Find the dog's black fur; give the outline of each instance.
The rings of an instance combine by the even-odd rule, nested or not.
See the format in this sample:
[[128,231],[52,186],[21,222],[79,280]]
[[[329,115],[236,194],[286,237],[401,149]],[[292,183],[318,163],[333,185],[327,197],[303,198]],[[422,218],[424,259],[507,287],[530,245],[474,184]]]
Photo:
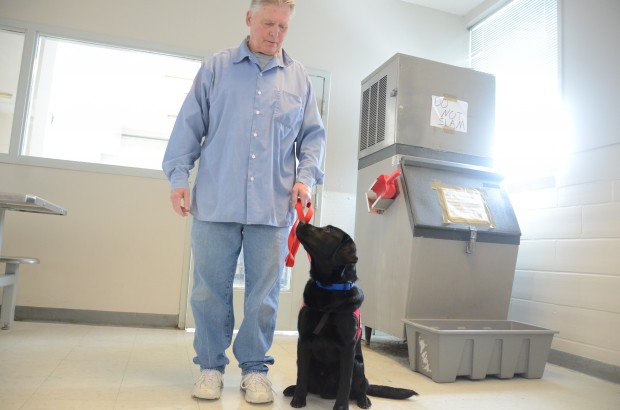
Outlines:
[[299,223],[295,234],[311,258],[310,279],[306,285],[303,295],[304,305],[300,311],[298,319],[299,340],[297,350],[297,384],[287,387],[284,391],[285,396],[292,397],[291,406],[296,408],[305,407],[307,393],[317,394],[326,399],[336,399],[334,410],[348,409],[349,399],[355,400],[360,408],[366,409],[371,407],[371,402],[367,395],[395,399],[405,399],[417,394],[414,390],[396,388],[369,384],[365,376],[358,318],[353,314],[362,304],[364,297],[362,290],[354,285],[350,289],[340,290],[325,289],[324,287],[335,284],[354,284],[357,279],[356,272],[357,257],[355,244],[348,234],[336,227],[328,226],[320,228],[306,223]]

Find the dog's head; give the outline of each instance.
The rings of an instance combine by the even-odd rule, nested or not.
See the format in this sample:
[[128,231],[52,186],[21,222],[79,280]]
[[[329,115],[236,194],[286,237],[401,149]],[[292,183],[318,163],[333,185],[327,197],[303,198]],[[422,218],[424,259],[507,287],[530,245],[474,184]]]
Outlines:
[[296,232],[297,237],[304,248],[311,257],[311,267],[310,274],[313,279],[326,283],[334,283],[355,282],[357,279],[356,275],[355,264],[358,260],[356,253],[356,246],[353,240],[347,233],[336,227],[330,225],[323,227],[317,227],[307,223],[299,223]]

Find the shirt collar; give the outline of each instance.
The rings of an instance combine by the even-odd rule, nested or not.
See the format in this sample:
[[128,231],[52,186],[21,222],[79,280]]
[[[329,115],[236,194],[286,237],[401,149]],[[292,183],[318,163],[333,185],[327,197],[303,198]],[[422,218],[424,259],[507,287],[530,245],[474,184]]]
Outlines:
[[[237,51],[233,62],[238,63],[242,61],[246,58],[253,62],[257,63],[256,58],[249,48],[248,45],[248,37],[246,37],[241,43]],[[285,51],[286,50],[282,49],[280,54],[275,57],[275,66],[281,67],[285,67],[291,64],[292,60]]]

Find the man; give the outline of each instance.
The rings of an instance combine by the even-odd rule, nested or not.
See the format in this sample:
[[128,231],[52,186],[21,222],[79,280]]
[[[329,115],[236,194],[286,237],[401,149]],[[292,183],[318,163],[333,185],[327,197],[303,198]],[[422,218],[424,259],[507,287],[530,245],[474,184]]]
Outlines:
[[[273,401],[272,385],[267,378],[268,366],[275,360],[266,354],[272,344],[278,305],[280,275],[284,267],[289,229],[295,218],[294,205],[298,199],[306,206],[311,200],[311,187],[323,181],[322,162],[325,140],[325,132],[307,74],[302,65],[290,57],[282,48],[295,7],[295,0],[252,0],[245,19],[250,34],[238,47],[214,54],[200,69],[177,118],[164,158],[162,167],[171,184],[171,200],[174,211],[181,216],[193,215],[192,246],[194,261],[194,284],[191,296],[191,304],[196,323],[194,363],[200,365],[201,375],[192,393],[197,398],[218,399],[221,395],[224,370],[229,361],[224,351],[231,345],[234,323],[232,297],[232,285],[238,256],[243,245],[246,280],[244,319],[233,344],[233,351],[242,373],[241,387],[248,403],[265,403]],[[189,190],[188,177],[195,161],[201,158],[192,194]]]

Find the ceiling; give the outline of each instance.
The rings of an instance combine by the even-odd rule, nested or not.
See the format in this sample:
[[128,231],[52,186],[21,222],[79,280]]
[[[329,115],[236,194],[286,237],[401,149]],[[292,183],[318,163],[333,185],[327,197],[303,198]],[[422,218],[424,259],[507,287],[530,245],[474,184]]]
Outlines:
[[430,8],[449,13],[461,16],[465,16],[472,10],[485,1],[486,0],[401,0],[403,1],[421,6]]

